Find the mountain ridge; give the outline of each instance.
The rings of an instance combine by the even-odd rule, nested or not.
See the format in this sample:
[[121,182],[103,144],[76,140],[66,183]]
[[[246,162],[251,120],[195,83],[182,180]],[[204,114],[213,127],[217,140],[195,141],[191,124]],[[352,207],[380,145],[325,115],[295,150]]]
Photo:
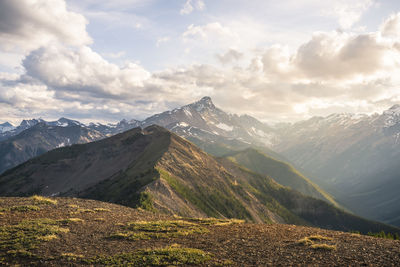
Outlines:
[[[240,218],[256,222],[275,222],[317,226],[340,230],[358,230],[362,232],[383,230],[395,233],[400,230],[393,227],[365,220],[347,213],[323,201],[309,197],[278,184],[272,178],[249,171],[226,159],[217,159],[204,152],[190,142],[159,126],[154,125],[143,129],[138,128],[94,142],[55,149],[5,172],[0,178],[0,194],[4,196],[23,196],[35,194],[83,197],[117,203],[133,207],[153,208],[168,214],[203,217],[232,218]],[[176,202],[173,198],[181,200]]]

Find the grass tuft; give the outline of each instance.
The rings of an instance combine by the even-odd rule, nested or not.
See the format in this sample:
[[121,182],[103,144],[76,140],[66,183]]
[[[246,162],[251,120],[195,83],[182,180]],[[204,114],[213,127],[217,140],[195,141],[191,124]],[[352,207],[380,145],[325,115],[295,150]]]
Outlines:
[[60,258],[64,259],[68,261],[75,261],[79,259],[83,259],[84,257],[84,256],[80,254],[68,253],[62,253],[60,256]]
[[183,236],[195,233],[205,233],[209,230],[205,228],[198,224],[181,220],[172,220],[170,221],[144,221],[132,222],[123,227],[125,231],[114,233],[111,238],[134,240],[142,239],[163,238],[175,237],[179,236]]
[[50,204],[55,205],[57,204],[57,200],[46,197],[41,196],[37,195],[35,195],[31,197],[32,201],[33,199],[35,203],[42,204]]
[[110,209],[100,208],[94,208],[93,210],[96,212],[111,212],[111,210]]
[[116,255],[112,256],[99,256],[89,259],[83,261],[89,264],[102,265],[109,266],[166,266],[189,265],[198,265],[203,264],[211,259],[211,254],[198,249],[190,248],[183,248],[174,246],[165,248],[149,250],[140,250],[136,252]]
[[34,220],[26,220],[14,225],[6,225],[0,227],[0,255],[2,251],[8,251],[7,256],[17,257],[21,257],[21,252],[27,252],[32,253],[28,251],[34,249],[42,242],[47,241],[57,238],[57,234],[69,232],[69,229],[60,227],[58,222],[54,220],[48,219],[38,219]]
[[47,235],[38,237],[38,240],[45,241],[49,241],[55,239],[59,238],[58,237],[58,236],[54,234],[49,234],[51,235]]
[[297,241],[297,244],[306,245],[312,245],[313,243],[313,241],[306,237]]
[[13,211],[23,212],[30,211],[39,211],[40,209],[40,207],[32,205],[24,205],[20,206],[16,206],[10,207],[10,209],[8,210]]
[[313,241],[317,241],[328,240],[332,240],[332,238],[319,235],[315,235],[307,237],[309,239]]

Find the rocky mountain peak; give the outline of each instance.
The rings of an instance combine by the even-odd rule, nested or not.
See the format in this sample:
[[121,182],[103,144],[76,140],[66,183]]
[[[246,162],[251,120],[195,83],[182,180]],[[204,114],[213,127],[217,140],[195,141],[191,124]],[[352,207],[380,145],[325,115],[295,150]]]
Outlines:
[[205,96],[198,101],[194,103],[189,105],[190,106],[197,110],[196,111],[200,112],[204,110],[205,109],[214,109],[216,108],[212,101],[212,100],[209,96]]

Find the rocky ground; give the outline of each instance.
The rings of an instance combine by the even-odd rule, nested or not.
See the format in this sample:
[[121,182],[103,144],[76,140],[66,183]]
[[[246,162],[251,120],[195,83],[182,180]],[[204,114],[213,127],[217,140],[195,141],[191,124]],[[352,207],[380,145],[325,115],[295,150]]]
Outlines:
[[191,265],[210,266],[279,266],[298,265],[347,266],[351,265],[386,266],[398,266],[400,259],[400,241],[377,238],[355,234],[299,226],[278,224],[271,225],[257,224],[248,224],[237,220],[193,219],[177,217],[170,217],[150,212],[97,201],[68,198],[0,198],[0,263],[4,265],[43,266],[88,266],[92,265],[157,266]]

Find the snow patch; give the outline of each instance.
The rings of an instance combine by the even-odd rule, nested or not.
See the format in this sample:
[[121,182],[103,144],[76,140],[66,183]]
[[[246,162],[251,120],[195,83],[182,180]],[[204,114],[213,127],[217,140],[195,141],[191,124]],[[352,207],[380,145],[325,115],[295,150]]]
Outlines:
[[219,123],[215,125],[217,127],[223,130],[227,131],[231,131],[233,130],[233,126],[230,126],[223,123]]
[[189,111],[187,107],[184,107],[183,110],[186,115],[190,117],[192,117],[192,112],[191,114],[190,109]]

